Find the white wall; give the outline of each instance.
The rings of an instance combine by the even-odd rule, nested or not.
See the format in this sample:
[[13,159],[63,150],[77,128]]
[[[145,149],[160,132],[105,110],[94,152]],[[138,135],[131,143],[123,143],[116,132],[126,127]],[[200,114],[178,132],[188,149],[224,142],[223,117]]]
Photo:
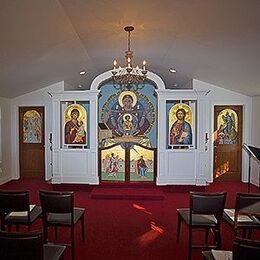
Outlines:
[[[252,110],[252,123],[251,128],[252,126],[252,134],[251,145],[256,147],[260,148],[260,96],[255,96],[257,97],[253,97]],[[251,181],[251,182],[258,186],[260,185],[259,181],[260,169],[260,165],[256,162],[253,159],[252,161]]]
[[11,180],[11,164],[13,160],[12,161],[11,152],[11,137],[10,133],[11,125],[10,99],[0,97],[1,120],[1,129],[0,133],[1,135],[0,139],[1,139],[0,143],[1,147],[0,160],[0,184],[4,183],[10,180]]
[[[258,119],[258,112],[260,109],[260,97],[253,99],[253,137],[251,143],[252,111],[252,98],[247,96],[236,93],[198,80],[194,80],[193,85],[195,96],[199,96],[203,93],[203,99],[199,103],[202,107],[197,111],[204,111],[200,121],[199,128],[203,130],[198,138],[199,145],[198,153],[204,156],[197,156],[195,166],[198,173],[204,168],[203,172],[203,176],[195,175],[189,176],[188,180],[180,180],[176,182],[176,176],[171,176],[170,169],[167,176],[157,176],[162,179],[156,183],[163,185],[170,184],[203,184],[203,178],[210,182],[213,180],[213,138],[212,134],[214,130],[213,118],[215,105],[242,105],[244,114],[243,121],[244,128],[243,131],[243,142],[251,144],[260,147],[260,140],[259,136],[260,128],[260,123]],[[51,159],[50,145],[48,139],[50,134],[53,130],[53,114],[52,99],[47,92],[59,92],[64,93],[64,82],[59,82],[48,87],[10,100],[8,99],[0,98],[0,104],[2,111],[2,140],[2,148],[3,146],[2,163],[3,173],[0,173],[0,183],[6,180],[19,178],[19,126],[18,122],[19,118],[19,106],[45,106],[45,167],[46,169],[45,178],[49,180],[52,176],[52,170],[50,165]],[[242,168],[242,180],[247,182],[248,161],[245,153],[243,153]],[[204,136],[205,132],[209,132],[210,142],[208,148],[208,152],[204,152]],[[94,171],[97,175],[97,171],[90,170],[92,179]],[[95,125],[96,120],[92,117],[93,125]],[[95,108],[91,109],[95,112],[96,104],[93,100]],[[159,144],[158,156],[160,156],[160,146]],[[94,164],[96,165],[96,161],[91,157]],[[168,95],[169,90],[164,91]],[[170,177],[170,183],[166,182]],[[161,116],[165,119],[165,114]],[[163,161],[167,160],[167,155]],[[160,171],[163,172],[163,167]],[[164,133],[166,132],[158,131]]]
[[[243,106],[243,143],[251,143],[252,111],[252,97],[244,95],[231,91],[225,89],[211,84],[194,79],[193,82],[193,88],[197,91],[207,91],[208,93],[207,95],[209,104],[209,108],[207,112],[207,117],[209,121],[209,125],[210,141],[209,145],[210,157],[210,169],[208,179],[210,182],[213,181],[213,143],[214,121],[214,105],[239,105]],[[246,182],[248,177],[248,161],[247,156],[243,151],[242,158],[242,181]]]
[[43,106],[45,111],[45,179],[47,180],[51,178],[51,153],[50,149],[49,136],[52,131],[52,101],[51,97],[49,93],[55,91],[64,91],[64,82],[62,81],[54,84],[42,89],[20,96],[15,98],[11,100],[11,136],[13,137],[11,142],[12,152],[11,159],[12,157],[12,166],[11,170],[13,179],[19,179],[20,175],[19,170],[19,112],[19,107],[26,106]]

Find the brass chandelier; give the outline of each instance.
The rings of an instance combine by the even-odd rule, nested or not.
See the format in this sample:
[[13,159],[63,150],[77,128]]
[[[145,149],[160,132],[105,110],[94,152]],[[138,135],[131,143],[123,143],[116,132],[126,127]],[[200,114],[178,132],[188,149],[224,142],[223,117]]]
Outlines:
[[126,63],[125,67],[120,67],[115,59],[113,63],[112,78],[114,85],[115,88],[124,90],[125,89],[139,89],[143,88],[144,83],[145,83],[147,71],[146,66],[146,61],[144,60],[140,69],[139,66],[133,67],[133,52],[130,47],[131,47],[131,33],[134,29],[134,27],[132,26],[126,26],[124,29],[128,34],[127,38],[128,46],[127,50],[125,52]]

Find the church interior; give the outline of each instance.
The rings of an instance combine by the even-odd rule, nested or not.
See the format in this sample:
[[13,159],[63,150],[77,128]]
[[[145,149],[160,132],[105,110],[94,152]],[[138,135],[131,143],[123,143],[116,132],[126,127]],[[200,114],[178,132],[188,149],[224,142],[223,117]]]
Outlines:
[[76,0],[15,0],[0,2],[1,35],[0,50],[0,259],[7,259],[96,259],[181,259],[236,259],[260,259],[260,122],[258,113],[260,109],[260,20],[259,16],[260,2],[256,0],[204,1],[155,0],[139,2]]

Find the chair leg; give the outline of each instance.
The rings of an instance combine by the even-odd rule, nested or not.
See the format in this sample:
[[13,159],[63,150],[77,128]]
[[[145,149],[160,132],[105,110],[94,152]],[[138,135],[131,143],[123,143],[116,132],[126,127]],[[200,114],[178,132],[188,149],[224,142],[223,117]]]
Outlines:
[[7,225],[8,229],[8,232],[11,232],[11,225],[9,224]]
[[205,243],[207,246],[208,242],[208,238],[209,230],[207,227],[205,230]]
[[189,227],[189,241],[188,248],[189,246],[188,251],[188,260],[191,260],[192,258],[192,229],[190,225]]
[[16,231],[19,232],[19,224],[16,224]]
[[74,248],[74,224],[71,228],[71,259],[74,260],[74,256],[75,258],[74,253],[75,255]]
[[4,231],[5,229],[4,216],[1,215],[0,221],[1,223],[1,230]]
[[215,231],[214,229],[214,237],[216,248],[219,249],[221,248],[221,238],[220,229],[216,229]]
[[48,241],[48,226],[43,225],[43,229],[44,243],[47,243]]
[[1,223],[1,231],[5,231],[5,227],[4,223]]
[[81,225],[82,237],[82,241],[85,241],[85,228],[84,217],[84,213],[81,218]]
[[[237,228],[234,228],[234,237],[236,237],[237,236],[238,232]],[[244,232],[244,231],[243,230],[243,232]]]
[[247,229],[245,228],[244,227],[242,232],[244,232],[242,234],[243,238],[246,238],[247,233]]
[[28,231],[31,231],[31,225],[29,223],[28,227]]
[[57,226],[54,227],[55,233],[55,238],[57,241],[58,237],[58,230]]
[[248,230],[248,237],[247,235],[248,239],[252,239],[253,231],[252,227],[251,229],[250,227]]
[[181,224],[182,218],[181,220],[181,215],[178,213],[177,212],[178,216],[177,231],[177,243],[179,243],[180,234]]

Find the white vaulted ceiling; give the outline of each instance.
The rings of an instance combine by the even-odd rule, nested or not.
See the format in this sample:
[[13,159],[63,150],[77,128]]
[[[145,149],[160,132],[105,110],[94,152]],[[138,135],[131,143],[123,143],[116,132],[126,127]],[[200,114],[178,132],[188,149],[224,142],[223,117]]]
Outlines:
[[[134,55],[134,64],[140,64],[143,59],[147,60],[149,70],[161,76],[165,83],[167,88],[174,88],[174,84],[178,83],[178,88],[185,86],[194,78],[251,96],[260,95],[260,0],[181,0],[117,1],[111,0],[0,0],[0,97],[14,97],[49,85],[58,81],[64,80],[67,89],[79,89],[79,85],[84,89],[88,89],[91,82],[98,74],[111,69],[114,57],[123,65],[126,46],[126,32],[122,29],[127,25],[133,25],[135,29],[131,36]],[[176,74],[169,73],[170,66],[177,70]],[[80,70],[87,70],[84,76],[79,75]]]

